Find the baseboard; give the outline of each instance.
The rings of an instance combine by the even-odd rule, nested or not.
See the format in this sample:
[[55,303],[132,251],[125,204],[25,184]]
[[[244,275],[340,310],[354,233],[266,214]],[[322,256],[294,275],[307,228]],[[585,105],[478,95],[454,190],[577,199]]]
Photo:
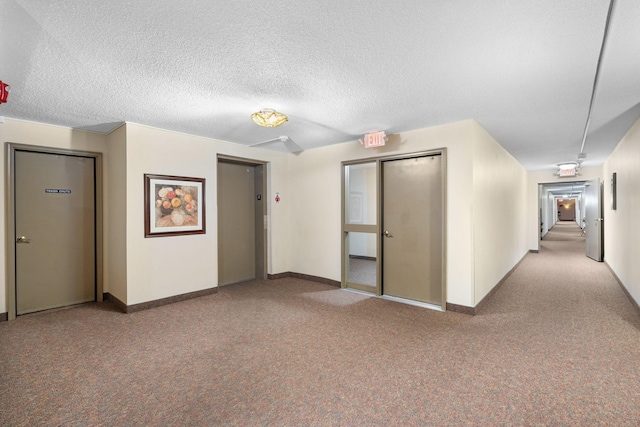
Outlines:
[[509,270],[503,277],[475,307],[471,307],[449,303],[446,304],[447,311],[452,311],[454,312],[472,315],[476,315],[506,281],[509,277],[517,268],[523,261],[527,254],[526,252],[525,254],[512,269]]
[[632,296],[622,282],[610,265],[605,260],[604,263],[607,267],[629,300],[638,312],[640,312],[640,306],[638,303]]
[[538,253],[541,252],[537,249],[530,249],[529,252],[532,253]]
[[103,301],[112,303],[118,310],[124,313],[127,313],[127,305],[116,297],[107,292],[103,294]]
[[451,303],[447,302],[446,305],[446,311],[449,311],[464,314],[471,315],[475,315],[476,313],[476,308],[474,307],[470,307]]
[[6,312],[4,313],[0,313],[0,322],[8,321],[8,313]]
[[285,273],[272,274],[268,274],[267,276],[268,280],[275,280],[284,278],[291,277],[290,273],[288,272],[283,272]]
[[187,300],[217,293],[218,291],[218,287],[187,293],[160,299],[132,305],[127,305],[112,295],[105,293],[104,300],[112,302],[119,310],[127,314],[154,308],[165,305]]
[[289,277],[321,283],[336,287],[341,288],[341,282],[317,276],[310,275],[292,272],[287,272],[283,273],[273,274],[268,274],[268,279],[273,280],[285,278]]

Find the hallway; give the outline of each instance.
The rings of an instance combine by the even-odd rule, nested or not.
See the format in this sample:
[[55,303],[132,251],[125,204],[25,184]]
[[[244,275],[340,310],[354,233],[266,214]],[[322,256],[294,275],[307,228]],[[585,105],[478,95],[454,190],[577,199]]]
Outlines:
[[[640,401],[638,360],[640,360],[640,315],[604,263],[593,261],[585,256],[585,240],[575,222],[558,222],[541,241],[540,253],[529,253],[517,268],[475,318],[486,330],[486,344],[491,347],[497,342],[511,342],[512,347],[495,363],[504,363],[504,369],[516,373],[517,383],[531,394],[532,403],[546,412],[555,407],[558,414],[567,410],[583,420],[599,424],[618,419],[619,426],[640,423]],[[554,424],[574,424],[575,418],[555,419]],[[539,420],[545,424],[552,420],[547,418]],[[633,415],[628,411],[633,408]]]

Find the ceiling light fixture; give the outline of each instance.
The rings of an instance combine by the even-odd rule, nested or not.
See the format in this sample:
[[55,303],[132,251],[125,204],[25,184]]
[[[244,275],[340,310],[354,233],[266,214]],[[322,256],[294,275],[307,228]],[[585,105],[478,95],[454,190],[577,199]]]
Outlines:
[[279,126],[288,121],[288,117],[284,114],[276,111],[272,109],[264,109],[254,113],[250,116],[253,121],[257,124],[263,127],[271,128]]
[[560,163],[557,165],[560,170],[567,170],[574,169],[578,166],[577,162],[562,162],[564,163]]
[[564,162],[557,164],[558,170],[556,175],[560,177],[571,177],[576,176],[576,173],[579,166],[578,162]]

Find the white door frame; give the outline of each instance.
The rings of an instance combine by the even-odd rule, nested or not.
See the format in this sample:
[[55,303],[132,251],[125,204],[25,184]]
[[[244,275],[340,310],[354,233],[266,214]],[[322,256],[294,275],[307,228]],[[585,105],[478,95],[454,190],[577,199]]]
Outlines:
[[56,155],[69,155],[93,158],[95,162],[95,215],[96,237],[95,242],[96,266],[96,301],[101,302],[103,298],[103,201],[102,178],[102,153],[20,144],[7,142],[5,147],[6,165],[6,182],[5,205],[6,209],[5,222],[6,237],[5,241],[6,281],[6,292],[8,315],[8,321],[16,318],[16,271],[15,267],[16,259],[15,206],[15,151],[27,151]]

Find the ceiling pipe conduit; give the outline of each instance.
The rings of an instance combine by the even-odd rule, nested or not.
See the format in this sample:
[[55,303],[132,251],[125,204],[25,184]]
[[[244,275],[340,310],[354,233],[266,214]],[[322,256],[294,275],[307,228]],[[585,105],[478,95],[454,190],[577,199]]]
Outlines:
[[602,60],[605,51],[606,43],[609,33],[609,28],[615,2],[615,0],[610,0],[610,3],[605,24],[604,33],[597,64],[589,107],[588,111],[588,115],[583,135],[581,148],[578,157],[581,161],[586,155],[584,151],[587,136],[591,120],[593,106],[599,82],[600,72]]

